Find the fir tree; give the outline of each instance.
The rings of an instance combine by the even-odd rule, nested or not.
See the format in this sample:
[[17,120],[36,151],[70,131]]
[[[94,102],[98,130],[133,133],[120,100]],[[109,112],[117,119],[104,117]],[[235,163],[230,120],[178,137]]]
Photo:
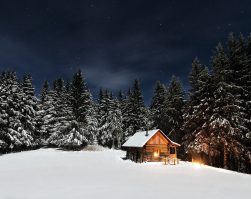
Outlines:
[[76,120],[84,125],[86,122],[86,115],[89,108],[91,104],[90,95],[90,93],[88,89],[87,88],[86,83],[84,79],[81,71],[78,71],[78,72],[74,74],[73,79],[71,85],[71,97],[73,109],[74,115],[75,113]]
[[47,80],[46,80],[43,85],[42,88],[41,95],[41,99],[43,103],[46,99],[47,93],[48,95],[49,88],[49,84]]
[[54,132],[54,128],[57,122],[57,113],[56,108],[58,100],[57,98],[56,91],[50,88],[49,85],[48,81],[45,81],[41,91],[41,100],[39,103],[39,110],[37,114],[37,130],[40,138],[40,142],[42,146],[47,145],[47,140]]
[[168,89],[167,96],[164,102],[163,112],[162,117],[165,121],[165,125],[163,127],[164,132],[170,132],[169,136],[175,141],[179,143],[181,143],[182,135],[180,130],[183,123],[183,116],[182,118],[184,102],[183,95],[183,89],[180,81],[174,76],[173,76],[169,84]]
[[98,139],[98,123],[97,108],[96,104],[94,102],[91,96],[91,104],[86,114],[86,127],[84,129],[85,133],[84,134],[86,138],[87,139],[89,144],[96,144],[96,143]]
[[108,128],[112,135],[112,148],[115,148],[115,145],[118,149],[119,148],[121,147],[122,135],[123,131],[122,126],[122,113],[120,108],[119,101],[116,99],[114,99],[112,108],[109,112],[108,121],[109,126]]
[[146,119],[147,118],[146,116],[147,112],[145,107],[142,94],[140,88],[139,81],[137,80],[135,80],[133,89],[131,93],[129,91],[128,99],[127,110],[128,112],[126,117],[126,123],[129,124],[128,129],[132,129],[131,130],[127,132],[130,132],[129,136],[134,134],[137,131],[146,129],[147,124]]
[[24,92],[27,96],[32,97],[34,96],[34,90],[35,90],[32,83],[32,79],[30,75],[25,75],[23,78],[22,87]]
[[49,143],[58,147],[70,150],[81,149],[88,141],[84,135],[82,134],[84,134],[76,121],[73,120],[70,125],[63,129],[52,134],[49,139]]
[[[192,64],[192,68],[189,76],[189,80],[191,87],[191,93],[195,93],[198,90],[200,73],[203,71],[204,67],[200,62],[197,56],[193,61]],[[192,96],[193,95],[189,96],[192,97]]]
[[156,84],[153,98],[150,106],[150,110],[151,116],[153,120],[153,127],[155,127],[161,129],[165,132],[165,128],[164,130],[165,124],[165,119],[163,118],[164,112],[163,114],[164,107],[164,103],[166,99],[167,92],[165,86],[158,81],[157,80]]
[[73,110],[73,108],[71,104],[71,97],[70,93],[66,90],[64,82],[62,78],[58,78],[60,79],[55,80],[53,84],[54,88],[52,92],[55,104],[54,109],[56,116],[55,114],[51,121],[53,121],[53,125],[51,129],[49,129],[51,132],[49,137],[47,141],[49,143],[48,144],[63,148],[70,149],[80,148],[81,147],[87,144],[87,140],[84,129],[74,119]]
[[1,147],[3,147],[7,150],[15,150],[32,148],[34,146],[33,129],[30,121],[26,121],[27,114],[33,114],[33,109],[25,103],[26,98],[24,93],[16,77],[16,74],[12,72],[7,72],[1,79],[1,92],[0,90],[1,96],[1,107],[0,111],[2,113],[0,117],[1,127],[0,140],[1,138]]
[[111,111],[113,107],[113,100],[108,90],[106,89],[105,91],[101,90],[100,89],[99,107],[99,111],[98,109],[99,115],[99,142],[100,144],[108,146],[109,144],[111,147],[112,138],[112,134],[109,128],[109,119],[108,121],[109,114]]
[[[22,89],[24,93],[24,99],[23,97],[24,107],[23,112],[24,116],[23,120],[24,126],[25,129],[29,129],[35,139],[37,139],[39,138],[39,135],[36,134],[37,130],[37,126],[36,122],[38,107],[38,101],[34,94],[35,89],[34,89],[32,81],[32,77],[29,75],[25,75],[21,84]],[[35,144],[39,144],[39,140],[38,141],[36,140],[38,142]]]
[[189,102],[189,112],[184,114],[184,119],[183,130],[185,134],[183,143],[184,147],[186,153],[193,154],[193,156],[199,155],[203,160],[203,161],[208,163],[209,146],[210,144],[208,127],[211,113],[212,111],[211,105],[213,101],[212,79],[207,68],[204,68],[198,75],[197,79],[196,96],[196,104]]

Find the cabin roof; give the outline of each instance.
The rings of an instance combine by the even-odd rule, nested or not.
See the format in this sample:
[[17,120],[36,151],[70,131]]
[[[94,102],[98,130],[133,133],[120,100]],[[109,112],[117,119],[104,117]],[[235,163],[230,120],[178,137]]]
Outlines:
[[159,131],[160,131],[168,141],[172,143],[173,145],[180,146],[180,144],[174,142],[170,139],[159,129],[155,129],[153,130],[149,130],[148,132],[148,136],[146,136],[146,131],[143,131],[137,132],[126,141],[122,146],[123,147],[142,147]]

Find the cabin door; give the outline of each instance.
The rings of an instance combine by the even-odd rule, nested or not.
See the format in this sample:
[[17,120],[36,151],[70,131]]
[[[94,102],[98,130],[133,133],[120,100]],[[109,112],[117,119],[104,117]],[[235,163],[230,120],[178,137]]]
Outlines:
[[158,161],[160,157],[160,149],[158,148],[154,148],[153,155],[153,157],[154,161]]

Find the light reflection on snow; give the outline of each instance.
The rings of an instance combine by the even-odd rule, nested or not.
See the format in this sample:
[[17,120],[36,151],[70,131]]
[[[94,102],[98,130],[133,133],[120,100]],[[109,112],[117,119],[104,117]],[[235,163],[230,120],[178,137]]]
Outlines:
[[202,164],[197,162],[193,162],[193,165],[195,169],[201,169]]

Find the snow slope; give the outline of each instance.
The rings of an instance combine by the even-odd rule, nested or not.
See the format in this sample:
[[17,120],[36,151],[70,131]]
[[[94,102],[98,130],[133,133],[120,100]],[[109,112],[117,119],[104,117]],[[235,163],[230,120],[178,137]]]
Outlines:
[[86,151],[72,152],[62,151],[51,149],[39,149],[41,150],[11,154],[0,156],[0,199],[95,199],[106,198],[127,199],[142,198],[146,199],[171,198],[211,199],[215,198],[228,199],[236,199],[249,198],[251,194],[251,175],[242,174],[234,172],[203,166],[195,166],[190,163],[181,162],[181,165],[163,165],[160,163],[149,163],[137,164],[130,161],[125,161],[120,158],[125,153],[121,151],[109,150],[94,152]]

